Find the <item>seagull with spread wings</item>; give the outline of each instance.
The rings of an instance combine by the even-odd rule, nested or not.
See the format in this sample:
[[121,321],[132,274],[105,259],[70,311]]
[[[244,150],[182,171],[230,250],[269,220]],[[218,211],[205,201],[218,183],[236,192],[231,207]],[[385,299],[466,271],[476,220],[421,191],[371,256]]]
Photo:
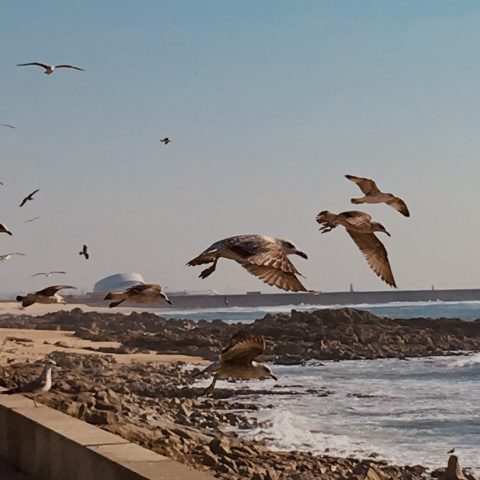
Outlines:
[[345,175],[346,178],[357,184],[365,196],[360,198],[352,198],[351,201],[354,204],[371,203],[369,204],[384,203],[390,206],[408,218],[410,215],[407,205],[402,199],[390,193],[381,192],[373,180],[366,178],[358,177],[351,175]]
[[171,143],[171,139],[168,137],[165,137],[159,141],[163,143],[166,145],[169,145],[167,144]]
[[157,302],[163,300],[170,304],[171,302],[166,294],[161,291],[161,286],[158,284],[140,284],[132,286],[121,292],[111,292],[106,295],[104,299],[107,300],[114,300],[109,304],[109,308],[116,307],[125,301],[133,303],[148,304]]
[[66,304],[66,303],[63,297],[57,293],[59,290],[66,289],[73,289],[77,288],[72,286],[66,285],[56,285],[48,287],[33,293],[30,293],[25,296],[16,296],[16,301],[21,302],[23,307],[27,307],[36,303],[49,304],[57,303],[61,303]]
[[37,216],[29,219],[28,219],[23,223],[27,224],[25,223],[31,223],[41,218],[38,216]]
[[266,346],[265,338],[262,336],[255,336],[250,334],[244,330],[242,330],[233,335],[228,346],[221,352],[219,361],[213,363],[195,376],[205,373],[209,373],[213,374],[213,382],[205,389],[204,394],[208,396],[213,390],[218,379],[238,379],[242,380],[261,379],[271,378],[277,380],[271,369],[265,363],[254,361],[256,357],[264,353]]
[[317,215],[316,220],[321,226],[320,231],[324,233],[328,232],[340,225],[345,227],[347,232],[360,250],[364,256],[371,269],[385,282],[389,285],[396,288],[396,285],[390,265],[387,252],[383,244],[376,236],[374,232],[382,232],[390,236],[390,234],[381,223],[372,221],[372,217],[368,213],[357,211],[349,211],[336,214],[326,211],[322,211]]
[[39,394],[48,392],[51,388],[52,384],[52,378],[51,374],[53,366],[55,366],[56,362],[48,358],[45,363],[44,368],[40,376],[34,380],[24,385],[0,392],[2,394],[13,395],[11,394],[26,393],[33,394],[33,399],[35,407],[38,406],[36,402],[35,396]]
[[72,69],[80,71],[84,71],[84,69],[69,64],[51,65],[39,62],[29,62],[31,63],[17,64],[17,66],[38,66],[43,68],[44,70],[44,74],[49,75],[53,73],[57,69],[61,68],[65,68]]
[[27,203],[28,201],[32,201],[34,200],[33,196],[40,191],[37,189],[31,193],[24,198],[19,206],[21,207]]
[[288,291],[308,291],[296,277],[300,274],[286,255],[295,254],[307,259],[307,255],[301,251],[292,243],[286,240],[277,239],[261,235],[241,235],[232,237],[216,242],[198,256],[186,264],[190,266],[212,263],[210,267],[202,271],[199,276],[203,279],[207,277],[215,271],[218,260],[222,257],[236,261],[250,273],[269,285]]
[[11,236],[13,235],[12,233],[5,224],[0,223],[0,233],[5,233]]
[[1,255],[0,256],[0,262],[3,263],[7,261],[15,255],[23,256],[27,256],[24,253],[16,252],[12,253],[9,253]]
[[81,251],[79,253],[80,256],[84,256],[86,260],[88,260],[90,256],[89,249],[88,251],[88,246],[85,244],[84,244]]
[[47,272],[39,272],[32,275],[32,277],[43,276],[47,277],[48,278],[53,275],[56,274],[66,274],[66,272],[64,271],[51,271]]

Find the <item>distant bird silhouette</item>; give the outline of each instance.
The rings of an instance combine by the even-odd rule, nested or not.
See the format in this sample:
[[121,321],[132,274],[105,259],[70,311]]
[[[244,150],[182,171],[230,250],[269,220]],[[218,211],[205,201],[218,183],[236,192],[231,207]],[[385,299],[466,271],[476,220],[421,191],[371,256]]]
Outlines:
[[409,218],[410,214],[406,204],[402,199],[390,193],[385,193],[381,192],[374,181],[370,179],[349,175],[345,175],[346,178],[357,184],[365,196],[361,198],[355,198],[351,199],[351,203],[357,204],[368,203],[372,204],[379,203],[385,203],[404,215]]
[[449,454],[453,454],[455,451],[455,447],[451,449],[446,453]]
[[165,145],[169,145],[167,144],[171,143],[171,141],[169,137],[166,137],[160,140],[160,142],[164,143]]
[[126,301],[133,303],[147,304],[156,302],[160,300],[164,300],[171,305],[171,302],[166,294],[161,291],[161,286],[158,284],[140,284],[128,288],[122,292],[111,292],[106,295],[104,299],[107,300],[115,300],[109,304],[109,308],[115,307]]
[[12,129],[16,129],[16,127],[10,124],[1,124],[0,126]]
[[266,346],[264,336],[254,336],[243,330],[233,335],[228,346],[221,352],[219,361],[213,363],[195,376],[205,373],[213,373],[213,382],[204,390],[203,394],[207,395],[212,392],[218,379],[238,379],[243,380],[271,378],[277,380],[271,369],[264,363],[254,361],[256,357],[264,353]]
[[215,271],[218,260],[222,257],[236,261],[249,272],[268,284],[287,291],[308,291],[298,279],[296,275],[301,275],[286,255],[295,254],[307,259],[307,255],[296,248],[294,244],[286,240],[277,239],[261,235],[240,235],[216,242],[198,256],[186,264],[190,266],[213,263],[210,267],[202,271],[199,276],[203,279],[207,277]]
[[27,203],[29,201],[33,201],[34,198],[33,197],[35,194],[39,192],[39,189],[37,189],[31,193],[24,198],[19,206],[21,207]]
[[0,233],[5,233],[11,236],[14,235],[9,230],[4,224],[0,223]]
[[90,256],[87,245],[84,244],[81,251],[80,250],[79,255],[83,255],[84,256],[86,260],[88,260]]
[[0,181],[0,185],[3,186],[4,186],[4,182]]
[[54,66],[39,62],[29,62],[31,63],[17,64],[17,66],[38,66],[44,68],[44,74],[49,75],[53,73],[56,69],[63,68],[76,69],[74,70],[84,71],[84,69],[68,64],[62,64]]
[[36,379],[22,386],[13,388],[5,391],[0,392],[1,394],[5,394],[9,395],[21,393],[29,393],[34,395],[33,399],[35,407],[38,406],[36,402],[35,396],[39,394],[48,392],[51,389],[52,383],[51,373],[52,369],[56,364],[56,362],[50,359],[47,359],[43,370],[40,376]]
[[32,275],[32,277],[43,276],[47,277],[48,278],[54,274],[66,274],[66,272],[64,271],[50,271],[48,272],[39,272]]
[[34,217],[30,219],[28,219],[23,223],[27,224],[25,223],[31,223],[41,218],[38,216]]
[[46,304],[61,303],[65,304],[66,303],[63,297],[58,294],[57,292],[62,289],[73,289],[77,288],[72,286],[66,285],[54,285],[35,292],[34,293],[30,293],[25,296],[17,296],[15,301],[21,302],[23,307],[27,307],[36,303]]
[[14,252],[16,253],[11,253],[0,255],[0,262],[3,263],[7,261],[11,258],[16,255],[22,256],[26,256],[25,254],[18,252]]
[[317,215],[316,220],[321,226],[320,231],[324,233],[328,232],[340,225],[344,226],[347,232],[361,251],[372,270],[384,281],[391,286],[396,288],[396,285],[391,268],[389,263],[387,251],[379,239],[375,236],[374,232],[382,232],[390,236],[389,232],[385,228],[381,223],[372,221],[372,217],[368,213],[357,211],[349,211],[336,214],[326,211],[322,211]]

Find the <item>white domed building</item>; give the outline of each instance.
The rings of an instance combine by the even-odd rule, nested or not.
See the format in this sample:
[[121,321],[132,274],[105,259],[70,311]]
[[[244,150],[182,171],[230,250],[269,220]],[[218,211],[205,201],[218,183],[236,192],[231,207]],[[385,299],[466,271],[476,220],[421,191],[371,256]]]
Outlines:
[[101,293],[115,291],[120,291],[132,286],[140,284],[144,284],[145,282],[141,274],[132,272],[126,273],[118,273],[104,278],[95,283],[94,288],[94,293]]

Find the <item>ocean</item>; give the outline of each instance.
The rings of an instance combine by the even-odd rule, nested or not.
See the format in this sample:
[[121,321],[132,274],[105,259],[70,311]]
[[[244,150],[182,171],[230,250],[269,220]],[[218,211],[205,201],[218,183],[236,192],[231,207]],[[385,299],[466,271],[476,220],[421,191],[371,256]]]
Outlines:
[[[277,394],[252,395],[246,399],[257,402],[265,407],[253,415],[265,424],[247,435],[266,440],[273,449],[327,452],[331,455],[367,458],[372,454],[396,464],[420,464],[432,468],[445,466],[448,458],[447,451],[454,447],[463,467],[468,467],[476,474],[480,473],[480,354],[473,354],[403,360],[393,359],[311,362],[304,366],[273,366],[274,373],[279,377],[279,381],[250,382],[252,389],[263,388],[270,389]],[[356,305],[352,307],[368,310],[378,315],[396,318],[429,317],[456,317],[471,321],[480,317],[480,302],[402,302],[379,305]],[[298,306],[255,308],[240,308],[169,312],[169,316],[177,318],[208,319],[220,318],[228,322],[251,322],[267,313],[288,312],[293,308],[300,310],[314,310],[320,308],[334,308],[339,306],[321,307],[304,305]],[[220,387],[233,388],[240,384],[217,382]]]

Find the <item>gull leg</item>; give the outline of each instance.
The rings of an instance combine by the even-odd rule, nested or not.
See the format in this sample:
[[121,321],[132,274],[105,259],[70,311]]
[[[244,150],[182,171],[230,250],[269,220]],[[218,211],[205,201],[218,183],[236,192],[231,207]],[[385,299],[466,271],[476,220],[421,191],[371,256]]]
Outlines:
[[212,383],[203,391],[202,395],[208,396],[214,389],[214,387],[216,383],[217,378],[214,375]]
[[215,259],[211,267],[208,268],[204,270],[200,273],[199,277],[203,279],[207,277],[213,273],[215,271],[218,260],[219,259]]
[[37,407],[38,407],[35,397],[33,397],[34,406]]

